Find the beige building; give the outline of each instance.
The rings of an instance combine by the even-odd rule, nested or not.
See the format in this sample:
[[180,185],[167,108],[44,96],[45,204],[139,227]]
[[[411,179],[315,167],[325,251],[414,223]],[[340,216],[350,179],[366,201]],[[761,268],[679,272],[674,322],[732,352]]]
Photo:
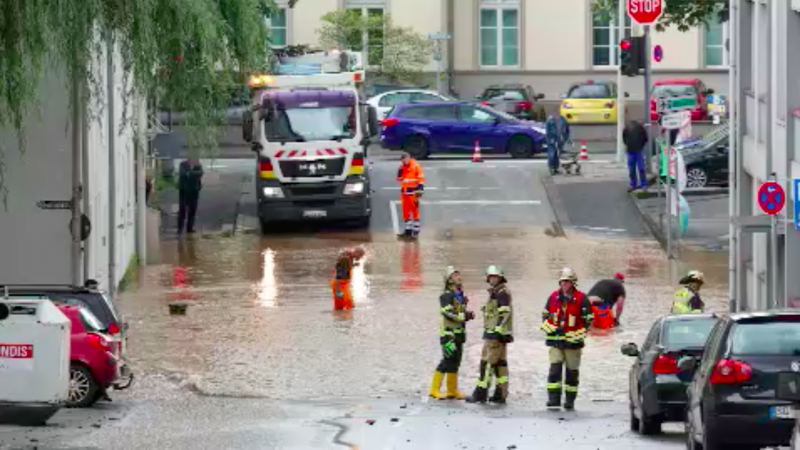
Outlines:
[[[453,37],[446,46],[445,66],[451,78],[451,86],[463,98],[469,98],[477,94],[487,85],[500,82],[517,82],[529,84],[538,92],[544,93],[549,100],[556,99],[573,82],[589,79],[615,79],[619,39],[615,24],[601,21],[593,17],[590,0],[300,0],[293,9],[283,9],[280,15],[272,20],[273,44],[279,45],[316,44],[321,15],[338,8],[358,9],[364,14],[390,14],[397,25],[411,27],[423,34],[446,33]],[[661,63],[654,63],[654,78],[693,77],[701,78],[710,87],[721,93],[727,92],[727,24],[713,24],[685,32],[674,30],[653,34],[653,43],[662,45],[665,56]],[[643,95],[642,79],[631,79],[626,88],[632,99],[641,99]],[[369,37],[365,36],[365,50],[370,50]],[[279,0],[279,4],[287,5],[288,0]],[[432,60],[430,70],[434,71],[435,66]]]

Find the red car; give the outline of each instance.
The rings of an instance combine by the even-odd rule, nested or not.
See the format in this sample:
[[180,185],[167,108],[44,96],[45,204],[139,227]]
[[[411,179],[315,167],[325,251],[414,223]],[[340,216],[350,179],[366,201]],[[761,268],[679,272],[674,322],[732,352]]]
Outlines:
[[121,342],[110,337],[100,321],[85,307],[59,303],[58,307],[71,322],[71,346],[70,369],[69,398],[67,402],[67,407],[89,407],[106,395],[106,390],[117,385],[121,377],[122,362],[120,358]]
[[691,117],[692,121],[708,120],[708,115],[707,96],[714,93],[714,89],[708,89],[701,80],[694,78],[662,79],[655,82],[651,93],[650,114],[653,121],[658,120],[659,116],[656,106],[656,99],[664,97],[679,96],[687,96],[691,95],[697,97],[697,107],[691,111]]

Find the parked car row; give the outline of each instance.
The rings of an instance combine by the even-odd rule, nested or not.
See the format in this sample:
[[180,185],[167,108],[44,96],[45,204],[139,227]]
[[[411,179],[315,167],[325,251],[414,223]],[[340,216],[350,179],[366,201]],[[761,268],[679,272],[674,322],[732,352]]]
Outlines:
[[660,434],[662,423],[675,421],[686,422],[686,448],[707,450],[730,449],[758,449],[764,447],[789,445],[796,431],[794,402],[800,402],[800,384],[787,394],[777,395],[788,390],[782,379],[800,380],[800,310],[737,313],[726,316],[708,314],[665,316],[654,323],[641,349],[632,343],[622,346],[622,354],[636,358],[630,371],[630,426],[633,431],[646,435]]
[[127,389],[132,383],[134,377],[125,357],[128,325],[124,320],[111,300],[102,292],[90,287],[56,286],[0,286],[3,291],[8,293],[9,298],[38,298],[51,300],[71,322],[71,343],[69,396],[66,407],[88,407],[100,400],[109,399],[108,390],[113,389],[120,390]]

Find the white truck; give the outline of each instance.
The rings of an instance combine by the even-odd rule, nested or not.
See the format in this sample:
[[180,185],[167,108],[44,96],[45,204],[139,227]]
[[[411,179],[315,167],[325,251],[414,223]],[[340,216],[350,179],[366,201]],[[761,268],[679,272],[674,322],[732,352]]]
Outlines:
[[253,102],[243,121],[243,136],[257,154],[256,191],[260,224],[264,233],[273,222],[336,220],[351,220],[367,227],[371,216],[371,198],[369,166],[366,161],[370,139],[379,133],[377,111],[365,103],[364,88],[365,75],[363,70],[353,70],[360,62],[359,55],[335,52],[307,55],[282,59],[274,75],[253,75],[249,81]]

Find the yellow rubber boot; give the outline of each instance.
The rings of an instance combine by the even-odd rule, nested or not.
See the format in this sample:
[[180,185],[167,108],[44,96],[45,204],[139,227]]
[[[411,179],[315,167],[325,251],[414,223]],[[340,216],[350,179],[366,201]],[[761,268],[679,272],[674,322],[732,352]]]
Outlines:
[[462,400],[466,397],[464,394],[458,391],[458,373],[447,373],[446,376],[446,384],[447,392],[446,397],[449,399],[455,399]]
[[434,373],[432,383],[430,389],[429,396],[436,399],[442,399],[446,397],[440,393],[440,388],[443,380],[444,374],[438,371]]

